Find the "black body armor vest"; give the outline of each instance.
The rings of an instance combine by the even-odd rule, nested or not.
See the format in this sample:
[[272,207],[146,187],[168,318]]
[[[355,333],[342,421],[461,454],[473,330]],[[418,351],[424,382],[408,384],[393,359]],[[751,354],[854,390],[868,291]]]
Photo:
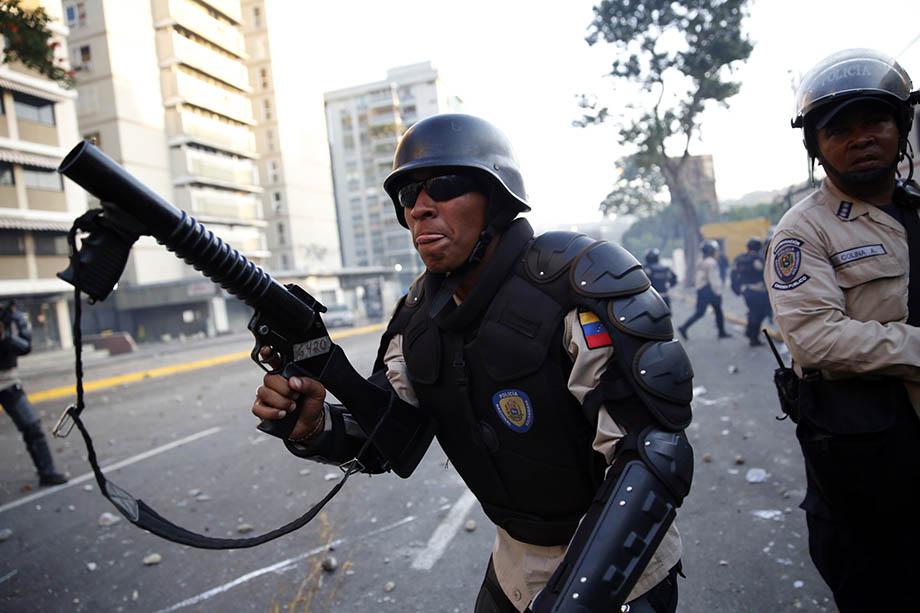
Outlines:
[[[435,294],[444,276],[427,274],[419,279],[398,307],[383,338],[376,370],[384,367],[381,357],[393,335],[403,334],[403,351],[410,379],[422,408],[432,412],[437,424],[437,440],[491,520],[518,540],[543,546],[567,544],[604,478],[605,459],[592,449],[599,400],[591,413],[568,390],[568,379],[573,363],[563,347],[564,316],[575,307],[593,311],[610,330],[607,302],[574,290],[573,284],[587,286],[589,281],[573,281],[579,265],[592,284],[604,284],[606,273],[591,260],[592,245],[607,245],[629,256],[617,285],[628,295],[647,290],[649,283],[637,261],[622,249],[573,233],[552,233],[534,241],[529,223],[520,219],[509,227],[476,285],[465,301],[432,317],[425,300]],[[671,333],[668,312],[664,306],[669,338]]]

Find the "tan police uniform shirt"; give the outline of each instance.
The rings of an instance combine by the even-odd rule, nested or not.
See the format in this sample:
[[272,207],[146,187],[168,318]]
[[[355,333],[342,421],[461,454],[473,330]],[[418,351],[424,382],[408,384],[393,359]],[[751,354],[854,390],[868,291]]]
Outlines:
[[695,289],[702,289],[708,284],[716,295],[721,295],[721,277],[719,273],[719,268],[717,260],[713,257],[706,257],[698,264],[695,277]]
[[780,221],[771,243],[767,260],[766,280],[776,321],[793,358],[799,376],[802,368],[820,369],[828,379],[867,375],[891,376],[903,380],[915,411],[920,415],[920,328],[907,324],[908,302],[909,259],[906,232],[900,222],[878,208],[844,194],[826,178],[820,188],[789,210]]
[[[546,584],[566,553],[566,546],[547,547],[529,544],[517,540],[497,526],[497,534],[492,553],[495,572],[504,593],[519,611],[524,611],[532,599]],[[588,348],[579,320],[577,310],[571,310],[565,318],[563,345],[574,363],[568,382],[569,391],[581,403],[589,391],[596,387],[612,355],[613,346]],[[681,558],[682,546],[676,524],[672,524],[644,572],[630,594],[628,600],[637,598],[662,581]],[[388,379],[399,396],[405,401],[418,407],[418,401],[408,377],[402,349],[402,336],[398,335],[392,339],[384,356]],[[612,459],[616,442],[625,435],[606,410],[600,410],[593,448],[603,454],[609,463]]]

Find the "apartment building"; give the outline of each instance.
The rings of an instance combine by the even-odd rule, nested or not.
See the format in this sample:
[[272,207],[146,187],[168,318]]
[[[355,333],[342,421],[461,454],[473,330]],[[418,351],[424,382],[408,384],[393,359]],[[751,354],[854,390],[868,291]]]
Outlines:
[[[33,343],[36,350],[72,345],[67,299],[72,289],[54,275],[68,266],[66,234],[74,218],[86,210],[86,199],[83,192],[72,183],[65,183],[55,171],[59,161],[79,138],[75,106],[76,92],[66,89],[17,62],[0,65],[0,301],[15,300],[20,311],[27,313],[33,327]],[[69,30],[63,25],[61,0],[23,2],[24,8],[31,9],[42,6],[54,21],[48,25],[61,60],[66,61],[66,40]]]
[[405,289],[423,269],[408,232],[398,224],[392,209],[392,203],[382,188],[383,180],[391,170],[396,145],[402,134],[418,120],[442,112],[460,111],[461,102],[459,98],[448,95],[440,81],[439,72],[428,62],[390,69],[383,80],[328,92],[324,95],[326,111],[326,125],[332,162],[333,180],[343,264],[347,267],[375,266],[395,270],[401,288]]
[[[195,217],[255,263],[265,265],[269,257],[256,161],[257,153],[240,0],[63,0],[64,18],[70,30],[69,48],[72,66],[77,70],[78,118],[82,137],[91,140],[152,189]],[[96,327],[127,330],[143,340],[178,334],[214,334],[242,327],[247,312],[232,299],[225,301],[219,289],[147,236],[137,243],[124,276],[108,305],[96,306]]]
[[282,0],[243,0],[242,7],[253,111],[260,180],[264,190],[262,199],[270,257],[269,266],[274,271],[312,274],[339,270],[341,264],[321,91],[304,76],[304,61],[290,57],[291,51],[303,48],[303,28],[291,27],[292,7]]

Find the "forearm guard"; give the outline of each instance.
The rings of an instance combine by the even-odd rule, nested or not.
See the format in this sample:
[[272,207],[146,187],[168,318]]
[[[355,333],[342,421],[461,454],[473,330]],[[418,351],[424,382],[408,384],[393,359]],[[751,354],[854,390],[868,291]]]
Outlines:
[[676,511],[689,491],[692,477],[692,449],[684,434],[648,428],[638,438],[637,459],[629,461],[619,474],[611,474],[603,484],[576,532],[563,560],[531,608],[534,613],[560,612],[591,613],[598,611],[618,611],[628,597],[676,516]]

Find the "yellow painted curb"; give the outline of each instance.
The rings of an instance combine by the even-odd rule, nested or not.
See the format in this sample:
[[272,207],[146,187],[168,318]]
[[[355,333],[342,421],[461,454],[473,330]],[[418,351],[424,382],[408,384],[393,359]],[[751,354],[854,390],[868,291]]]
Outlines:
[[[241,351],[210,358],[134,372],[101,379],[84,382],[84,392],[90,392],[133,383],[149,379],[165,377],[179,373],[192,371],[250,358],[250,351]],[[75,385],[69,385],[36,392],[28,395],[29,401],[35,403],[63,398],[74,395],[76,391]],[[372,332],[383,330],[386,325],[381,323],[331,333],[330,337],[335,341],[350,337]]]

